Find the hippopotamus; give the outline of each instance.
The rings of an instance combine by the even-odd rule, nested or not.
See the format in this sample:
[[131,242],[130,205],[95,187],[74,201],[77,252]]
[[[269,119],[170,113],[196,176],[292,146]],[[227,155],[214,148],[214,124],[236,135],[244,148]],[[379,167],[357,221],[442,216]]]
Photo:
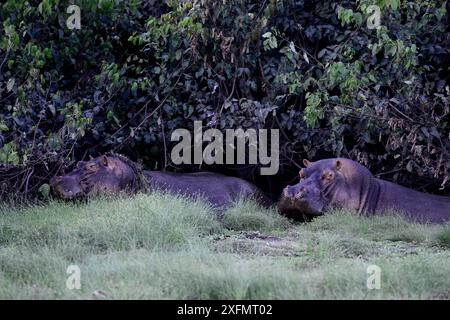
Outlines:
[[242,179],[211,172],[183,173],[173,173],[157,171],[149,171],[141,170],[139,166],[124,156],[113,154],[93,158],[88,161],[79,161],[73,171],[63,176],[56,176],[50,180],[50,186],[57,197],[66,200],[70,200],[104,194],[112,194],[122,191],[149,191],[157,189],[190,197],[202,198],[218,209],[225,209],[240,199],[253,199],[262,205],[268,207],[273,204],[272,200],[268,197],[256,186]]
[[403,215],[409,220],[421,223],[444,223],[450,220],[450,197],[433,195],[416,191],[385,180],[375,178],[367,168],[357,162],[344,158],[332,158],[311,162],[307,160],[302,161],[305,167],[299,172],[300,181],[297,185],[289,186],[284,189],[277,208],[281,214],[292,215],[301,217],[305,215],[312,217],[323,214],[333,207],[339,207],[349,209],[363,215],[383,214],[387,212],[394,211]]

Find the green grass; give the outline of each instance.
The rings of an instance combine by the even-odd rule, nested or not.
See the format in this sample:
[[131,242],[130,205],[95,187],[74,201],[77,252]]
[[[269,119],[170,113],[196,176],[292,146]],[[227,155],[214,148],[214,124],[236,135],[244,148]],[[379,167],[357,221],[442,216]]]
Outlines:
[[[450,226],[422,225],[409,223],[396,216],[360,217],[339,210],[306,224],[294,223],[278,215],[274,209],[263,209],[251,202],[239,202],[220,217],[206,204],[168,195],[156,193],[128,198],[121,197],[95,200],[88,203],[72,203],[52,202],[46,205],[15,208],[0,205],[0,299],[229,299],[448,299],[450,295]],[[381,269],[381,290],[369,290],[366,285],[368,265],[377,264]],[[81,271],[81,290],[69,290],[66,286],[68,265],[78,265]]]

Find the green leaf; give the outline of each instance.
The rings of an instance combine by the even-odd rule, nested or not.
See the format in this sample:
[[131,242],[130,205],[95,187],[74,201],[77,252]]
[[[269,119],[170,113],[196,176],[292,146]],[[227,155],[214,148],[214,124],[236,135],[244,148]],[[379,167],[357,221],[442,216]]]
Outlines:
[[175,60],[180,60],[182,55],[182,51],[181,50],[177,50],[176,53],[175,58],[177,59]]
[[15,82],[15,79],[14,78],[10,78],[7,83],[7,92],[11,92],[13,90]]
[[137,96],[138,84],[139,83],[135,82],[132,84],[132,86],[131,90],[134,97],[136,97]]
[[44,198],[48,198],[50,194],[50,186],[47,184],[42,184],[39,188],[38,190],[39,192]]
[[399,0],[390,0],[390,3],[389,4],[391,8],[395,11],[398,9],[399,4]]
[[2,122],[0,122],[0,132],[3,132],[1,131],[5,132],[9,130],[9,128]]

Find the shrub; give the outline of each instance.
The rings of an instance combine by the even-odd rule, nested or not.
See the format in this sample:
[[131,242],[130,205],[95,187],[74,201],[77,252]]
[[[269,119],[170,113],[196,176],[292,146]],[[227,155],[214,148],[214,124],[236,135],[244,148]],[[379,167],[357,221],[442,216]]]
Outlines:
[[[381,11],[381,27],[369,30],[367,21],[373,13],[369,9],[370,1],[242,1],[126,1],[8,0],[0,6],[0,162],[21,167],[15,171],[2,170],[2,177],[21,191],[36,192],[44,180],[72,161],[114,149],[156,168],[168,164],[170,132],[177,127],[191,128],[194,120],[202,120],[206,127],[231,128],[280,128],[282,132],[280,144],[282,170],[296,165],[301,157],[345,156],[358,160],[376,172],[390,172],[384,177],[411,184],[407,177],[414,177],[416,187],[429,186],[448,190],[450,166],[449,149],[448,16],[444,1],[410,1],[386,0],[377,2]],[[71,2],[81,6],[82,30],[68,30],[66,9]]]

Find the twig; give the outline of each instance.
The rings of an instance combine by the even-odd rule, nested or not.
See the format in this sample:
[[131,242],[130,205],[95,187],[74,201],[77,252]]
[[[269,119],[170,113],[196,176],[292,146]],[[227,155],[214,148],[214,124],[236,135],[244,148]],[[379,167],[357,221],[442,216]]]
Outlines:
[[31,169],[28,175],[27,176],[25,186],[25,193],[29,192],[28,191],[29,180],[32,175],[34,172],[34,167],[32,168]]
[[164,171],[167,166],[167,149],[166,142],[165,131],[164,122],[162,118],[162,109],[160,109],[160,113],[161,129],[163,138],[164,154]]
[[414,123],[420,124],[423,125],[423,124],[418,122],[414,120],[408,116],[406,115],[398,109],[390,102],[388,104],[392,107],[399,113],[407,119]]
[[393,173],[398,172],[404,170],[401,168],[397,169],[396,169],[386,172],[378,173],[373,176],[377,177],[390,174]]

